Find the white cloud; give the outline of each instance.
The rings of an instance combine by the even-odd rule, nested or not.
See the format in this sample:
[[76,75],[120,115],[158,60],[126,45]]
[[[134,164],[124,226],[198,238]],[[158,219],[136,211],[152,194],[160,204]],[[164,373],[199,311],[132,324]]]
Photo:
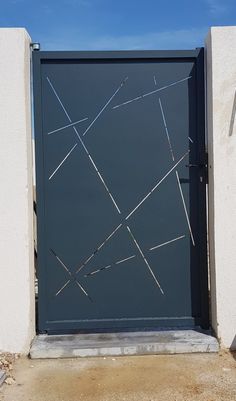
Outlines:
[[155,32],[137,35],[104,35],[91,37],[85,36],[79,33],[71,32],[61,32],[54,36],[47,35],[42,43],[42,48],[53,50],[74,50],[72,49],[81,50],[130,50],[153,49],[187,49],[189,48],[202,47],[208,28],[207,27],[198,29],[194,28],[190,29],[182,30],[165,31]]
[[139,35],[110,36],[105,36],[100,38],[96,38],[90,45],[96,49],[156,49],[183,48],[194,47],[201,45],[204,37],[205,30],[192,29],[190,30],[183,30],[156,32]]
[[91,7],[92,5],[91,0],[64,0],[64,4],[71,6],[76,6],[87,7]]
[[209,10],[213,17],[214,15],[215,17],[220,16],[226,12],[227,12],[227,5],[220,0],[206,0],[206,2],[208,6]]
[[23,3],[26,1],[24,0],[10,0],[9,3],[13,5],[17,5],[18,4]]

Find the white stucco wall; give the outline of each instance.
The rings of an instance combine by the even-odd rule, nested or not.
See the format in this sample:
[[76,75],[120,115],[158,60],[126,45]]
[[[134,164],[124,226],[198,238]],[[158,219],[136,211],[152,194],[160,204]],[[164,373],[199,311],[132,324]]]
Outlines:
[[[32,156],[30,88],[30,38],[24,29],[10,29],[0,29],[0,181],[1,185],[0,198],[0,351],[28,353],[31,341],[35,333],[34,268],[33,251],[33,223]],[[208,147],[209,153],[209,231],[210,253],[211,294],[212,324],[221,342],[222,346],[236,348],[236,118],[232,112],[236,107],[236,27],[219,27],[211,29],[206,40],[207,114]]]
[[209,229],[210,251],[211,289],[212,319],[212,324],[223,347],[236,348],[236,120],[234,103],[236,94],[236,27],[212,27],[206,39],[207,77],[207,117],[209,164]]
[[32,181],[31,121],[30,92],[30,38],[24,29],[14,29],[0,29],[0,181],[1,185],[0,198],[0,351],[5,351],[25,353],[29,351],[29,346],[34,333],[35,319],[33,250]]

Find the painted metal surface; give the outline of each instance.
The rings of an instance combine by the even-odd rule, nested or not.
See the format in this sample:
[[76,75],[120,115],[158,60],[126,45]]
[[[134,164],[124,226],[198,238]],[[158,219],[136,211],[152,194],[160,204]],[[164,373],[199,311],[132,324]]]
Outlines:
[[37,52],[33,54],[37,189],[39,292],[39,331],[56,332],[70,332],[80,330],[114,330],[132,328],[208,326],[206,248],[205,177],[203,49],[192,51],[158,52]]

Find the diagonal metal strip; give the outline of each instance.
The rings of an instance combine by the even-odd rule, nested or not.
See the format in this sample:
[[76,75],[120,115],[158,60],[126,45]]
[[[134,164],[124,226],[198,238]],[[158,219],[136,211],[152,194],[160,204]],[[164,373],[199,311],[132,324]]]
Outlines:
[[127,225],[126,227],[132,239],[140,254],[144,262],[148,268],[148,269],[156,284],[160,290],[163,296],[164,294],[164,292],[152,269],[145,256],[141,248],[133,234],[129,226]]
[[[181,199],[183,206],[190,235],[193,246],[195,246],[195,243],[193,234],[191,226],[190,221],[187,210],[186,204],[183,193],[180,181],[179,176],[177,169],[176,170],[176,177]],[[169,133],[166,120],[160,97],[159,99],[159,103],[161,111],[163,122],[167,138],[171,155],[173,162],[175,159],[173,148],[171,142]],[[188,138],[192,144],[193,142],[192,140],[189,136]]]
[[76,274],[80,272],[88,263],[103,247],[113,236],[122,226],[123,225],[122,223],[118,225],[105,239],[95,250],[78,268],[76,272]]
[[185,238],[185,235],[181,235],[183,236],[180,236],[165,242],[154,246],[148,249],[151,251],[167,245],[174,242],[179,240]]
[[80,123],[80,122],[84,122],[84,121],[88,120],[88,117],[81,119],[71,123],[63,126],[54,130],[51,131],[46,134],[49,135],[53,134],[57,132],[59,132],[63,130],[72,126],[74,126]]
[[[84,275],[84,277],[88,277],[93,276],[98,273],[105,270],[109,270],[109,269],[114,267],[119,264],[121,264],[127,261],[136,257],[136,255],[132,255],[130,256],[125,258],[112,263],[112,264],[104,266],[95,270],[93,270],[90,272]],[[186,235],[182,235],[178,237],[177,237],[154,246],[150,248],[149,247],[149,251],[152,251],[162,247],[170,244],[186,237]]]
[[124,78],[119,86],[113,94],[102,108],[91,123],[87,128],[82,135],[84,136],[90,129],[103,112],[107,107],[116,95],[124,85],[125,83],[128,79],[128,77]]
[[175,161],[174,153],[173,150],[171,142],[169,133],[167,125],[166,120],[163,109],[160,97],[159,99],[159,103],[161,111],[163,121],[165,129],[168,142],[171,155],[173,161]]
[[[119,214],[121,213],[119,208],[105,181],[98,169],[94,161],[77,130],[75,126],[73,126],[73,128],[82,146],[94,168],[99,178],[103,185],[111,200]],[[70,123],[72,122],[72,121],[65,107],[56,90],[49,78],[47,76],[47,79],[54,93],[62,108]]]
[[78,144],[76,143],[70,150],[59,164],[53,172],[49,177],[48,180],[51,180],[55,174],[56,174],[67,159],[76,147]]
[[[77,130],[75,126],[71,124],[81,144],[93,166],[104,186],[110,197],[118,212],[121,213],[119,208],[109,190],[97,168],[89,152]],[[131,216],[142,204],[155,190],[165,179],[173,170],[177,164],[179,164],[182,160],[189,152],[187,152],[167,173],[151,190],[141,201],[130,213],[124,220],[128,220]],[[152,276],[155,282],[163,295],[164,293],[147,260],[135,238],[128,225],[126,227],[134,243],[142,257]],[[110,235],[99,246],[86,260],[81,266],[77,269],[76,274],[86,265],[105,244],[115,233],[122,225],[122,223],[116,227]],[[57,98],[70,123],[73,123],[64,105],[54,87],[48,77],[47,78],[53,91]],[[104,106],[84,133],[83,135],[87,134],[86,133],[105,109],[110,102],[118,91],[123,86],[124,82],[123,82],[114,94]],[[160,102],[160,105],[168,138],[169,138],[168,132],[162,107]],[[82,286],[82,291],[88,296],[86,292]],[[143,97],[149,95],[150,93],[141,96]],[[170,146],[171,148],[170,139],[169,141]],[[77,282],[78,286],[81,284]],[[66,158],[69,156],[68,154]]]
[[132,255],[130,256],[125,258],[112,263],[113,264],[107,265],[92,271],[89,273],[84,275],[84,277],[86,277],[93,276],[93,275],[105,270],[107,270],[116,266],[116,265],[124,263],[124,262],[134,258],[135,256],[136,258],[136,255]]
[[56,293],[55,296],[58,296],[67,286],[71,281],[72,280],[68,280]]
[[157,89],[146,93],[142,95],[136,97],[132,99],[126,101],[113,107],[113,109],[116,109],[120,107],[124,106],[133,102],[136,101],[140,100],[146,97],[156,93],[164,90],[170,87],[174,86],[187,80],[191,79],[191,76],[184,78],[180,80],[174,82],[170,84]]
[[151,195],[156,189],[171,173],[176,167],[176,166],[180,164],[185,157],[189,154],[189,149],[175,164],[155,185],[143,198],[138,204],[122,221],[100,244],[92,253],[79,267],[75,273],[79,273],[88,263],[99,251],[113,236],[123,225],[125,221],[126,221],[139,209],[146,199],[148,199]]
[[180,182],[178,171],[176,169],[176,176],[179,189],[182,201],[185,214],[189,230],[191,239],[192,241],[193,246],[195,246],[195,243],[191,226],[190,221],[188,214],[186,205],[182,189]]
[[51,252],[55,257],[61,265],[66,271],[71,277],[71,273],[69,269],[61,259],[56,253],[53,249],[50,249]]
[[[56,253],[53,249],[50,249],[51,252],[55,257],[60,264],[66,271],[69,274],[70,278],[56,293],[55,296],[58,296],[67,286],[71,281],[72,283],[72,274],[68,267],[66,265],[62,260]],[[76,283],[84,294],[92,301],[91,297],[89,295],[85,290],[78,280],[75,280]]]
[[149,198],[149,197],[156,189],[171,173],[182,161],[189,153],[190,151],[188,150],[174,165],[164,176],[160,179],[150,191],[147,195],[145,195],[141,201],[139,203],[125,218],[125,220],[128,220],[138,209],[144,202],[145,200]]
[[78,286],[84,294],[88,297],[91,302],[93,302],[92,298],[91,298],[84,288],[78,280],[75,281]]

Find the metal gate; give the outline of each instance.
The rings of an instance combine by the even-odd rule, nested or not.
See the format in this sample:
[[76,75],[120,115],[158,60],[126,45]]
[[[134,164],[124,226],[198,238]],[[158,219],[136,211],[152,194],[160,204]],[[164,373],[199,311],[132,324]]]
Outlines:
[[206,168],[204,133],[204,104],[203,49],[187,51],[93,52],[33,52],[33,62],[37,188],[39,315],[39,332],[72,332],[82,330],[105,330],[140,329],[162,327],[208,327],[207,267],[206,260],[206,212],[205,208]]

